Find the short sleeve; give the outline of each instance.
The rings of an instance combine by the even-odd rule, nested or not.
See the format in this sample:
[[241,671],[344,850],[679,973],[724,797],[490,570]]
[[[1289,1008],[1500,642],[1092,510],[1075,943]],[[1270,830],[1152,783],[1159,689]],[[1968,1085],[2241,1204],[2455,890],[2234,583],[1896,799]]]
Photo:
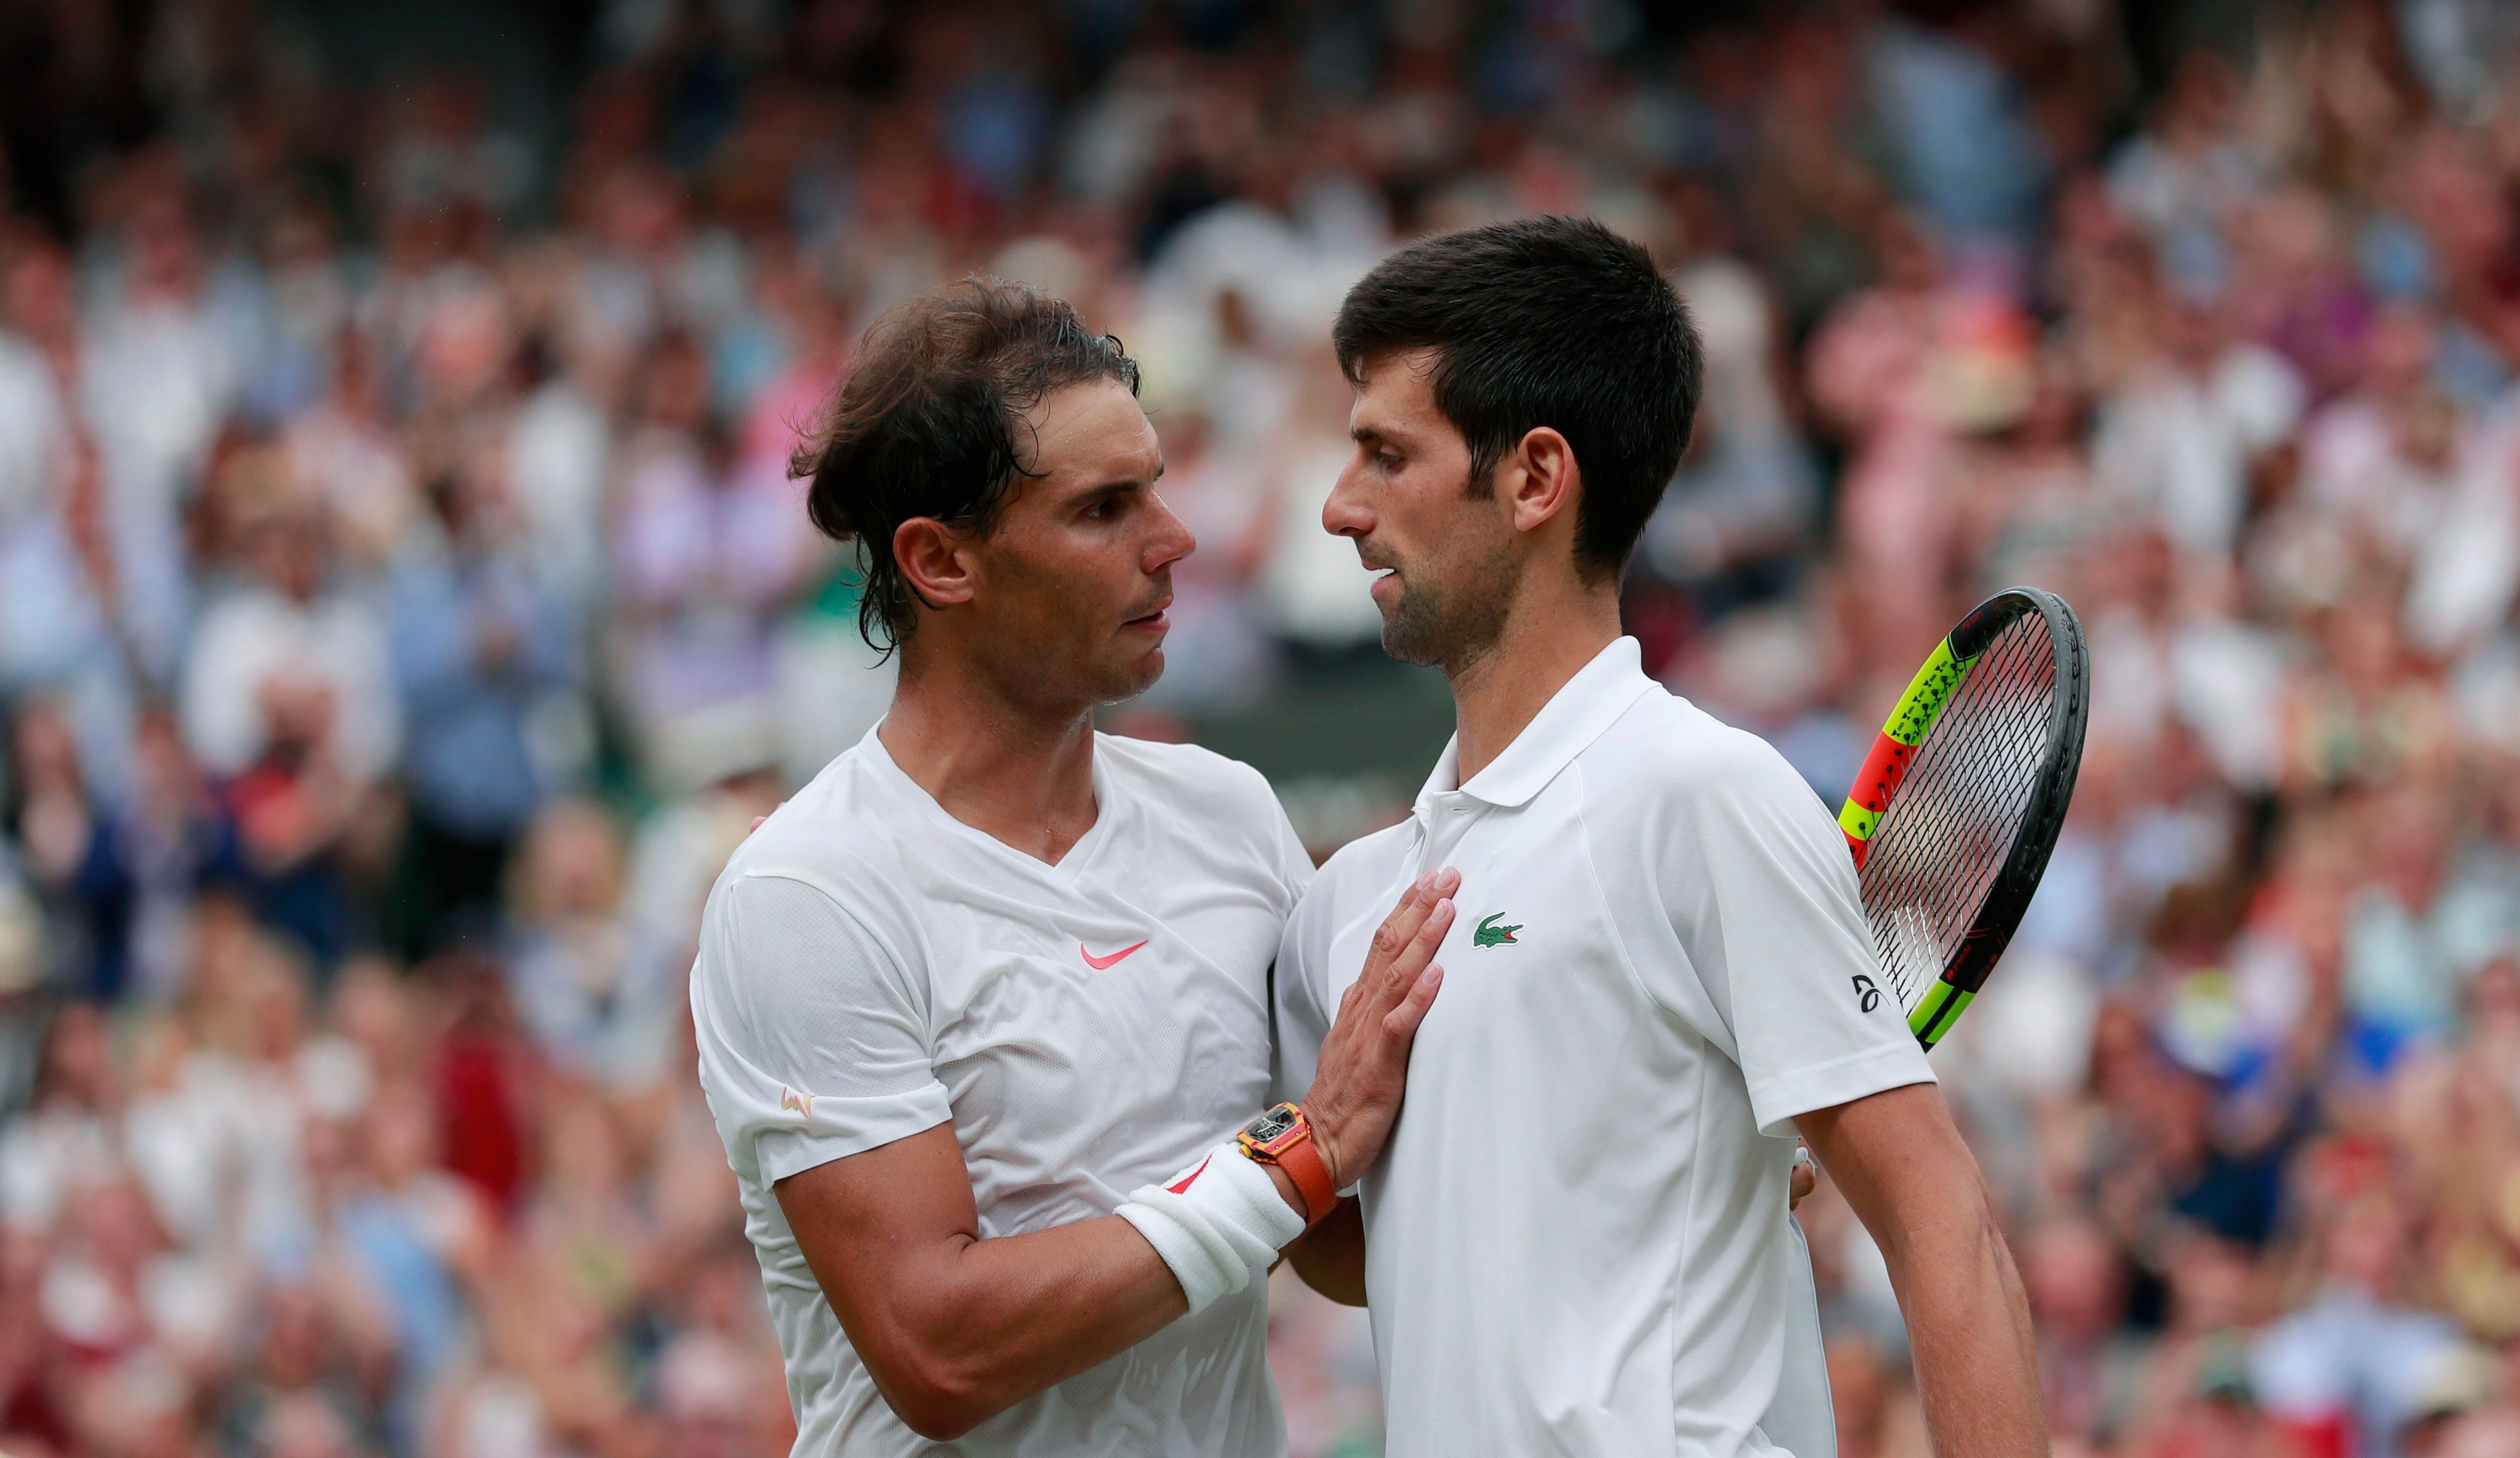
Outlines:
[[935,1077],[926,987],[880,939],[819,886],[784,875],[752,874],[732,877],[711,901],[694,986],[695,1024],[703,1084],[732,1160],[750,1162],[765,1186],[804,1170],[922,1131],[951,1119],[946,1091]]
[[1878,965],[1843,837],[1811,790],[1774,749],[1744,734],[1724,752],[1720,771],[1691,775],[1676,795],[1666,843],[1653,849],[1662,866],[1661,889],[1689,968],[1727,1027],[1761,1133],[1790,1137],[1794,1117],[1934,1077]]

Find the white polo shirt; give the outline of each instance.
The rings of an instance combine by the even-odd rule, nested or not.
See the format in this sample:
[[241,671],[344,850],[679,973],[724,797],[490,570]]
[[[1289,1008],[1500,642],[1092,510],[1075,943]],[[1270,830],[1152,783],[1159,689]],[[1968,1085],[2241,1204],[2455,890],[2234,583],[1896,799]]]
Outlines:
[[1794,1116],[1933,1077],[1876,965],[1845,842],[1814,793],[1765,741],[1719,723],[1643,676],[1635,641],[1620,639],[1572,679],[1491,766],[1456,789],[1457,745],[1447,748],[1406,822],[1347,846],[1324,867],[1287,927],[1277,978],[1281,1090],[1304,1089],[1341,994],[1361,968],[1370,937],[1411,877],[1449,864],[1462,873],[1457,919],[1439,954],[1447,979],[1417,1038],[1401,1118],[1386,1152],[1362,1182],[1370,1300],[1392,1456],[1728,1455],[1773,1450],[1756,1427],[1778,1384],[1791,1259],[1786,1208]]
[[[882,1400],[810,1271],[772,1190],[780,1178],[950,1122],[969,1171],[984,1238],[1027,1232],[1112,1213],[1133,1188],[1171,1176],[1269,1103],[1269,962],[1312,866],[1264,778],[1248,768],[1196,748],[1097,737],[1097,822],[1055,868],[955,819],[901,771],[872,731],[769,818],[735,854],[708,898],[691,988],[702,1085],[733,1167],[784,1353],[800,1455],[905,1455],[946,1451],[913,1434]],[[1266,1364],[1266,1283],[1257,1283],[980,1426],[949,1451],[992,1455],[1282,1455],[1286,1441]]]

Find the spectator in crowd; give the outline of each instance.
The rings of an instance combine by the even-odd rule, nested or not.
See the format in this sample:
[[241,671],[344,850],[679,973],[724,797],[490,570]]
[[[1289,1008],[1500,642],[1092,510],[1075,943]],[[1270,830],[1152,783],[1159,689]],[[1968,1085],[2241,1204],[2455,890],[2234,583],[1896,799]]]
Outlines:
[[[506,463],[496,452],[480,448],[466,451],[429,488],[440,531],[413,537],[396,566],[390,596],[389,641],[408,733],[404,771],[412,824],[408,876],[398,906],[407,922],[439,934],[495,915],[510,851],[549,790],[533,750],[534,715],[548,695],[564,691],[574,679],[574,641],[567,622],[528,557],[506,493]],[[427,950],[425,936],[405,944]]]

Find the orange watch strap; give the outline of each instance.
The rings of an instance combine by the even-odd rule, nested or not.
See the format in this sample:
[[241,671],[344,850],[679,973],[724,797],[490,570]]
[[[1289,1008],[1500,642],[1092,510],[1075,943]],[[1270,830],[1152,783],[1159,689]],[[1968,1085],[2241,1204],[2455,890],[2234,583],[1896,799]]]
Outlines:
[[1320,1221],[1336,1205],[1338,1193],[1308,1126],[1305,1137],[1274,1156],[1274,1160],[1291,1178],[1306,1205],[1307,1225]]

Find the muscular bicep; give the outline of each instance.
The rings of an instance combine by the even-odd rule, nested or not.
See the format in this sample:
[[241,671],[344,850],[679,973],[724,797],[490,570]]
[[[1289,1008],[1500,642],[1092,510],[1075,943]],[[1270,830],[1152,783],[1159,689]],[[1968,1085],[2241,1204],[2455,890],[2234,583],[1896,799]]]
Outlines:
[[1140,1342],[1188,1309],[1184,1288],[1148,1240],[1125,1217],[1105,1215],[1030,1232],[982,1239],[968,1171],[950,1125],[941,1125],[872,1149],[816,1165],[778,1181],[773,1190],[825,1297],[884,1399],[916,1433],[943,1441]]
[[976,1205],[959,1143],[949,1124],[808,1169],[779,1181],[773,1189],[801,1251],[847,1336],[889,1399],[909,1376],[901,1369],[924,1348],[940,1294],[952,1284],[954,1262],[979,1236]]

